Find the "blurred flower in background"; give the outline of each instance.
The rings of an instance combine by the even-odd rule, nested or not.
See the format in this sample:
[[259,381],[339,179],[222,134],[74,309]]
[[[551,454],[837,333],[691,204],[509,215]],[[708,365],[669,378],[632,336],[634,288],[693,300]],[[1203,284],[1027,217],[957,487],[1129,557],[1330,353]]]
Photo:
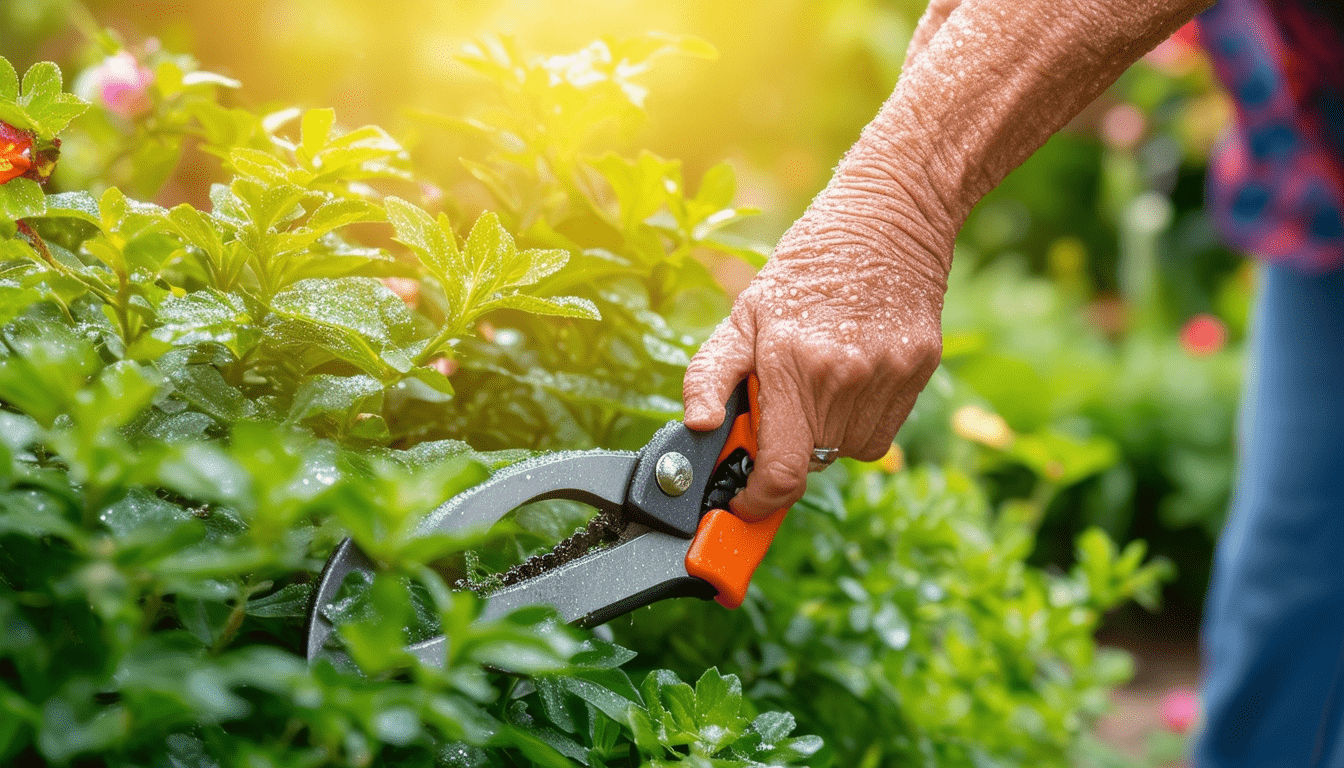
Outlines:
[[1163,726],[1173,733],[1185,734],[1195,725],[1198,720],[1200,712],[1200,704],[1194,689],[1182,687],[1169,691],[1162,699],[1160,705],[1160,714]]
[[86,100],[102,104],[111,112],[129,120],[147,113],[153,106],[150,90],[154,82],[154,73],[142,64],[130,51],[122,50],[104,59],[100,64],[82,73],[74,87],[75,92]]
[[976,405],[967,405],[955,410],[952,419],[952,427],[955,434],[967,440],[1002,450],[1012,444],[1014,437],[1013,432],[1003,417]]
[[1188,354],[1198,357],[1206,356],[1215,353],[1225,346],[1227,339],[1227,327],[1219,318],[1208,314],[1200,314],[1193,317],[1182,326],[1180,333],[1181,345]]

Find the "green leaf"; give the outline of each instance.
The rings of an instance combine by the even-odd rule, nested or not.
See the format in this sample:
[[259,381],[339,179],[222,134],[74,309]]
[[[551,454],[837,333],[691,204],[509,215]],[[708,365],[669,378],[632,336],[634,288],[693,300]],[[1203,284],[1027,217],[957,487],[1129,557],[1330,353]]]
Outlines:
[[614,669],[587,670],[557,677],[556,684],[560,687],[595,707],[608,716],[619,721],[625,721],[627,711],[630,707],[642,704],[638,693],[623,671]]
[[378,281],[370,278],[349,277],[328,280],[316,279],[301,280],[275,296],[272,306],[272,318],[266,329],[267,337],[280,348],[303,356],[298,362],[306,367],[318,365],[325,361],[313,351],[323,351],[357,366],[366,373],[384,379],[398,375],[402,366],[393,365],[384,359],[383,352],[396,350],[409,341],[414,331],[412,317],[404,302]]
[[[740,681],[735,675],[721,676],[716,667],[710,667],[698,680],[695,687],[695,720],[701,727],[700,734],[715,746],[709,750],[711,754],[738,737],[747,723],[741,716],[742,692]],[[703,726],[717,726],[723,733],[708,734]]]
[[575,666],[597,669],[613,669],[621,666],[633,659],[637,654],[633,651],[612,643],[605,642],[597,639],[591,639],[584,642],[571,661]]
[[751,726],[753,731],[760,735],[763,743],[772,745],[787,738],[796,726],[796,720],[792,714],[785,712],[768,712],[758,715],[752,722]]
[[456,392],[449,378],[436,369],[422,366],[414,368],[410,371],[408,377],[401,382],[409,387],[419,385],[424,389],[417,388],[411,392],[418,399],[430,402],[448,402]]
[[287,420],[296,423],[312,416],[328,413],[346,413],[366,398],[383,391],[383,384],[371,376],[338,376],[327,374],[319,374],[304,381],[295,395]]
[[569,252],[561,249],[531,249],[520,254],[530,262],[526,272],[520,277],[510,280],[511,285],[524,286],[532,285],[563,268],[569,259]]
[[223,264],[225,260],[224,251],[224,244],[216,224],[208,220],[207,215],[203,214],[187,204],[180,204],[169,211],[167,218],[174,230],[191,244],[204,251],[215,264]]
[[101,226],[101,218],[98,202],[90,193],[82,191],[55,193],[46,197],[47,208],[45,216],[49,218],[75,218],[97,226]]
[[209,363],[193,362],[193,356],[190,350],[178,349],[161,356],[156,363],[178,396],[205,412],[226,423],[256,414],[256,407],[241,391],[226,380],[217,367]]
[[495,213],[487,211],[478,218],[469,233],[463,253],[463,265],[471,277],[473,286],[484,286],[493,287],[501,273],[513,260],[518,253],[512,236],[503,227]]
[[539,297],[518,293],[514,293],[490,301],[480,307],[481,312],[503,309],[512,309],[539,315],[566,317],[591,320],[601,320],[600,310],[589,300],[579,297]]
[[411,248],[429,270],[442,279],[457,272],[464,267],[458,250],[454,234],[446,218],[441,216],[437,222],[417,206],[395,197],[387,197],[384,202],[388,218],[397,233],[397,241]]
[[301,140],[300,149],[309,158],[314,157],[327,146],[335,120],[335,113],[333,109],[312,109],[304,113],[301,123]]
[[179,346],[190,346],[210,342],[226,345],[236,354],[241,354],[240,336],[255,335],[251,327],[252,319],[241,297],[207,288],[182,297],[169,296],[157,307],[160,326],[151,332],[155,338]]
[[34,63],[24,75],[22,84],[23,94],[19,97],[18,101],[21,106],[27,107],[36,102],[46,101],[54,98],[62,92],[62,76],[59,68],[55,63],[48,61]]
[[14,222],[22,219],[44,215],[47,210],[46,199],[40,185],[35,181],[23,177],[15,178],[0,186],[0,221]]
[[732,166],[724,162],[715,165],[708,169],[703,176],[695,198],[695,202],[707,206],[712,212],[730,207],[736,194],[736,181]]
[[313,584],[295,583],[286,586],[265,597],[250,599],[245,607],[248,615],[266,618],[297,618],[306,616],[313,589]]
[[230,163],[238,173],[247,176],[273,183],[281,183],[289,179],[292,169],[282,161],[267,152],[247,147],[241,147],[233,150],[229,156]]
[[16,100],[17,106],[21,108],[29,124],[20,127],[34,129],[42,140],[49,141],[65,128],[72,119],[85,111],[87,105],[75,96],[62,92],[62,76],[59,68],[53,62],[39,62],[31,66],[23,78],[23,92]]
[[350,199],[332,199],[320,205],[303,225],[303,231],[316,239],[316,237],[356,222],[369,220],[371,215],[376,209],[370,204],[360,200]]
[[11,102],[17,102],[19,95],[19,78],[12,64],[4,57],[0,55],[0,100]]

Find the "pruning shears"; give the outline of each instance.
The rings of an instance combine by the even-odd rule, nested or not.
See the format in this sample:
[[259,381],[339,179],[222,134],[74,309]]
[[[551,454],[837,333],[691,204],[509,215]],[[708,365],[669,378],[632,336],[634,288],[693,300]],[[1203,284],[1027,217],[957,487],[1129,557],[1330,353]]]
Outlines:
[[[564,499],[588,504],[600,512],[593,522],[615,538],[613,544],[568,558],[553,552],[524,564],[504,586],[488,595],[482,617],[498,617],[524,605],[547,604],[555,607],[564,621],[584,626],[594,626],[660,600],[686,596],[713,599],[731,610],[739,606],[788,509],[782,509],[757,522],[747,522],[727,511],[729,501],[745,484],[757,452],[759,383],[754,375],[737,386],[727,403],[725,420],[715,431],[697,432],[676,421],[667,424],[638,452],[601,450],[559,452],[530,459],[497,471],[490,479],[447,500],[419,525],[420,534],[488,528],[513,509],[541,500]],[[371,575],[376,565],[348,538],[330,556],[314,592],[307,620],[307,656],[312,662],[331,641],[335,626],[330,616],[340,587],[350,574]],[[429,664],[442,663],[444,637],[438,636],[413,644],[407,649]]]

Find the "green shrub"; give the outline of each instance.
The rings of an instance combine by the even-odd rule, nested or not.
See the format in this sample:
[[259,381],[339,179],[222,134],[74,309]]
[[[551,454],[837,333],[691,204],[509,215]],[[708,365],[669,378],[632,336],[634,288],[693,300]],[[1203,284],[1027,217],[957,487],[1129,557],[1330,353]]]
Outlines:
[[[701,43],[654,35],[630,41],[602,41],[569,57],[526,57],[504,42],[484,44],[464,58],[494,84],[500,107],[477,117],[432,120],[485,134],[498,151],[467,166],[496,200],[497,211],[440,213],[421,191],[406,149],[378,127],[340,128],[331,109],[256,115],[219,101],[235,84],[166,53],[144,65],[155,74],[141,121],[130,128],[97,113],[72,125],[69,142],[122,140],[126,157],[159,146],[171,166],[184,140],[221,159],[226,181],[210,187],[211,210],[137,202],[118,189],[46,195],[38,179],[15,177],[0,186],[0,758],[14,764],[146,765],[847,765],[888,761],[1064,760],[1125,669],[1090,639],[1099,612],[1134,594],[1150,595],[1158,568],[1139,568],[1139,547],[1118,556],[1101,533],[1081,538],[1082,566],[1066,578],[1023,566],[1031,529],[1012,511],[993,517],[971,478],[929,470],[891,478],[858,468],[821,478],[786,529],[742,612],[672,602],[643,611],[620,632],[642,655],[561,625],[543,608],[479,622],[477,598],[451,589],[434,565],[465,552],[543,549],[582,519],[553,507],[518,518],[510,536],[414,537],[414,525],[440,501],[537,449],[640,446],[662,421],[676,416],[683,365],[728,306],[704,261],[761,257],[719,230],[750,212],[735,206],[731,169],[716,165],[688,192],[678,163],[644,152],[630,158],[594,147],[599,123],[636,119],[641,91],[628,79],[660,54],[705,54]],[[316,572],[341,536],[350,535],[380,566],[367,589],[334,607],[356,671],[302,661],[300,627]],[[81,110],[51,64],[36,65],[21,82],[6,62],[0,65],[0,118],[53,158],[57,135]],[[423,666],[403,650],[409,628],[429,625],[449,637],[443,668]],[[151,162],[127,182],[141,191],[163,182],[163,164]],[[780,706],[826,737],[791,737],[796,718]]]

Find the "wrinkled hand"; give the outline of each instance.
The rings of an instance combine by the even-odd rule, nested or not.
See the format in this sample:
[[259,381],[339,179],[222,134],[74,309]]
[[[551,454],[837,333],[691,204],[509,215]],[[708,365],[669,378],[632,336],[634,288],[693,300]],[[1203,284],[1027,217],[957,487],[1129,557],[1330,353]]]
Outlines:
[[684,379],[685,423],[693,429],[708,430],[721,424],[724,404],[735,385],[754,370],[760,379],[758,453],[747,487],[732,502],[733,513],[752,521],[797,502],[804,490],[813,447],[840,448],[840,455],[871,461],[884,455],[939,361],[941,353],[941,311],[946,278],[943,256],[897,228],[873,226],[862,208],[831,202],[814,205],[782,238],[769,262],[735,301],[731,313],[692,359]]

